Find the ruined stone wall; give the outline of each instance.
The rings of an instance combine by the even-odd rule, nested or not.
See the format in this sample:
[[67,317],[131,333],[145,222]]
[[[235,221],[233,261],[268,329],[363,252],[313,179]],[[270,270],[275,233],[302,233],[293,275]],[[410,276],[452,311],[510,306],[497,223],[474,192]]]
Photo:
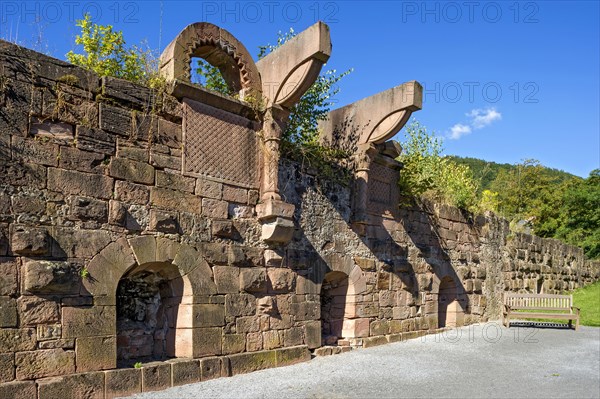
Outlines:
[[[369,209],[373,217],[368,224],[353,224],[352,185],[322,180],[296,163],[283,161],[279,170],[279,186],[285,201],[295,205],[293,241],[285,247],[263,244],[255,207],[259,201],[258,183],[248,178],[244,184],[202,176],[185,166],[199,154],[186,153],[188,140],[204,133],[230,138],[232,123],[256,134],[258,128],[245,104],[206,93],[193,103],[213,128],[207,133],[205,125],[184,130],[186,108],[175,97],[119,80],[99,77],[61,61],[0,41],[0,397],[28,398],[83,397],[112,397],[309,360],[311,350],[323,354],[401,340],[449,327],[497,318],[504,290],[558,292],[598,280],[599,267],[585,260],[581,250],[550,240],[509,234],[506,222],[490,216],[471,216],[445,206],[400,207],[381,200],[374,189]],[[234,165],[248,166],[247,146],[235,144],[222,152],[223,164],[243,155]],[[395,183],[397,171],[379,170]],[[194,142],[198,153],[209,149]]]

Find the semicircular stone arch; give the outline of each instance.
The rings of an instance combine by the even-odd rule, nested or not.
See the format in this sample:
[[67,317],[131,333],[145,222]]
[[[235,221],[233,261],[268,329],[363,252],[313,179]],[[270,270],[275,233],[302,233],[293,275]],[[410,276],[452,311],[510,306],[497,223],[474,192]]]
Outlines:
[[243,44],[226,30],[207,22],[198,22],[189,25],[181,31],[173,41],[166,47],[160,58],[160,70],[162,75],[170,80],[176,79],[191,83],[191,62],[193,57],[200,57],[219,69],[224,79],[233,91],[239,93],[241,99],[251,96],[255,99],[259,99],[262,91],[262,85],[259,72],[251,56]]
[[[143,236],[128,239],[122,238],[110,244],[94,257],[86,268],[86,276],[83,280],[83,294],[93,297],[93,313],[99,319],[93,322],[102,324],[104,333],[115,338],[113,368],[125,360],[138,360],[135,356],[123,357],[123,353],[136,353],[150,347],[150,352],[139,353],[139,358],[145,360],[160,355],[168,357],[200,357],[220,354],[220,348],[210,348],[202,343],[207,340],[217,341],[215,334],[222,334],[223,323],[211,316],[211,326],[204,325],[202,314],[210,312],[224,315],[224,305],[195,305],[194,296],[212,295],[217,293],[212,270],[199,251],[191,246],[161,237]],[[130,344],[125,330],[134,331],[129,335],[138,336],[148,322],[148,346]],[[86,319],[74,320],[82,326],[69,326],[74,331],[85,330]],[[163,352],[156,351],[156,344],[163,345]],[[131,301],[126,290],[134,290]],[[155,313],[148,319],[148,307]],[[152,288],[140,293],[141,287]],[[140,315],[137,319],[132,316],[136,311]]]

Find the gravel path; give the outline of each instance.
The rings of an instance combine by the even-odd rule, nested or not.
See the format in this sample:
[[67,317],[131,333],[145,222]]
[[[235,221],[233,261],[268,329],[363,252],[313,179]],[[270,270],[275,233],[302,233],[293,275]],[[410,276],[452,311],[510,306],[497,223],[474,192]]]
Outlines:
[[232,398],[333,398],[454,398],[477,397],[508,398],[600,398],[600,328],[583,327],[577,332],[565,329],[516,327],[504,328],[496,322],[462,328],[438,335],[431,335],[405,342],[364,349],[333,356],[319,357],[305,363],[177,387],[163,391],[136,395],[130,398],[142,399],[167,398],[171,399]]

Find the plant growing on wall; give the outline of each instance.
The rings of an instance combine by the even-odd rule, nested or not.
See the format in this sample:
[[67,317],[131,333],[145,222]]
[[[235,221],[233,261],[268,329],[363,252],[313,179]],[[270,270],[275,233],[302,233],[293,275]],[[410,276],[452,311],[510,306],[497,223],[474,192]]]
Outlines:
[[442,155],[443,149],[443,140],[430,132],[415,119],[404,130],[405,139],[402,144],[403,154],[397,159],[405,165],[401,171],[399,183],[402,192],[407,198],[423,197],[469,210],[477,210],[477,185],[468,166],[456,163]]
[[83,53],[77,53],[72,50],[66,54],[67,60],[74,64],[93,71],[100,76],[110,76],[124,79],[153,87],[159,85],[161,80],[158,74],[157,58],[150,49],[145,49],[140,46],[127,46],[121,31],[115,31],[112,25],[100,25],[92,22],[90,14],[85,14],[84,18],[76,21],[76,26],[81,27],[81,33],[76,36],[75,44],[82,47]]

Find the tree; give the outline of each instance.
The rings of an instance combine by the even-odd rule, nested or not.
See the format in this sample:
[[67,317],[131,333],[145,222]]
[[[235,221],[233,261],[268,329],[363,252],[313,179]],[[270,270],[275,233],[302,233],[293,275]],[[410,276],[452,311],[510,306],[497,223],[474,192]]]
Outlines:
[[595,169],[590,174],[588,178],[584,180],[574,180],[564,192],[562,197],[563,205],[561,212],[559,226],[556,231],[555,237],[564,240],[568,243],[582,247],[589,258],[600,258],[600,169]]
[[144,50],[140,47],[136,46],[127,47],[121,31],[115,31],[111,25],[101,25],[93,23],[90,14],[85,14],[84,18],[76,21],[76,26],[81,27],[81,34],[76,36],[75,43],[83,48],[83,54],[76,53],[72,50],[66,54],[67,60],[74,64],[93,71],[100,76],[112,76],[143,84],[154,86],[159,80],[156,59],[150,50]]
[[404,129],[405,139],[402,144],[403,148],[403,153],[398,159],[404,166],[400,173],[399,185],[402,193],[409,197],[424,197],[435,201],[442,202],[468,210],[475,210],[478,203],[476,193],[477,187],[469,167],[455,162],[448,158],[442,156],[443,148],[443,139],[430,132],[415,119]]

